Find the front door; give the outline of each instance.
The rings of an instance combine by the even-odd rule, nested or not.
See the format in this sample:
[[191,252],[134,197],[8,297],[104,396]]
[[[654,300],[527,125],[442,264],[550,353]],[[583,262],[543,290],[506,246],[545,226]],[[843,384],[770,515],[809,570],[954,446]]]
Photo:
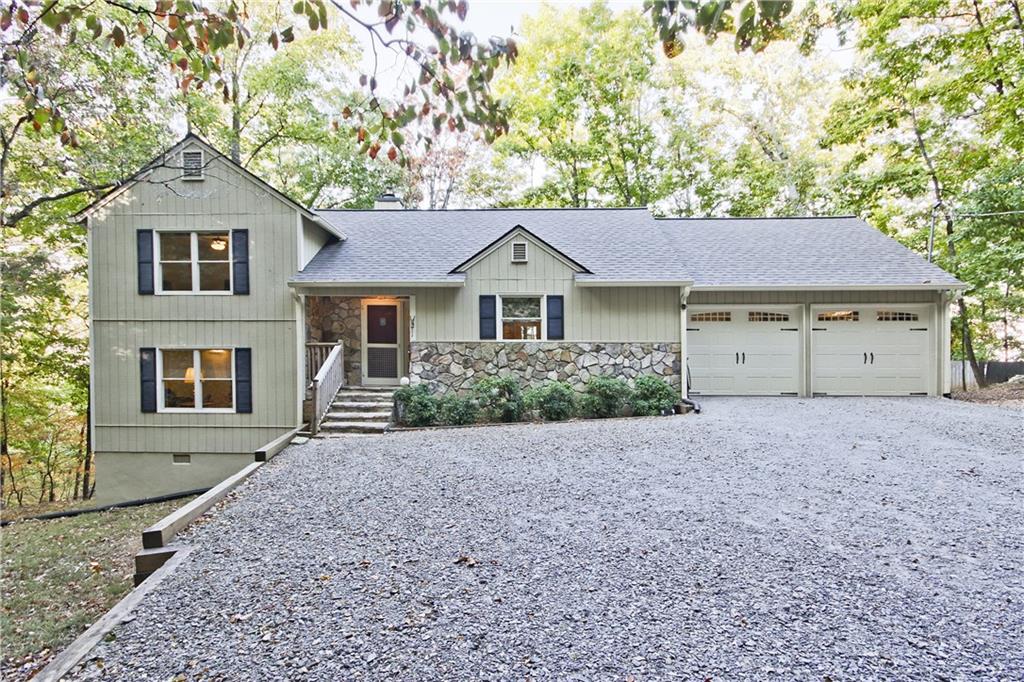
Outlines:
[[401,356],[401,336],[399,326],[400,312],[398,303],[368,303],[364,310],[363,347],[363,366],[362,375],[364,384],[397,384],[400,376]]

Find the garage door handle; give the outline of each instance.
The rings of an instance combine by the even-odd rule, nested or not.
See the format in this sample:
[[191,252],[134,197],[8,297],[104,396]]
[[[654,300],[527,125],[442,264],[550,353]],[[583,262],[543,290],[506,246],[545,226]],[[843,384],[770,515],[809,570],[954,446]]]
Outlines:
[[739,354],[737,351],[736,356],[736,364],[739,364]]
[[874,364],[874,355],[872,351],[870,354],[870,364]]
[[864,356],[863,364],[867,364],[868,357],[866,356],[868,355],[865,351]]
[[745,352],[743,352],[742,355],[742,364],[745,364]]

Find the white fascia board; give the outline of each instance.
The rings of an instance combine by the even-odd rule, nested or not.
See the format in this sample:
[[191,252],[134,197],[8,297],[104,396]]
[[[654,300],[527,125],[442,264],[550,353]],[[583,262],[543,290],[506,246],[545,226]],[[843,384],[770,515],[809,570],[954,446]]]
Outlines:
[[440,280],[338,280],[307,282],[298,282],[292,281],[288,282],[288,286],[295,289],[342,288],[365,287],[410,288],[455,287],[463,287],[466,282],[462,279],[442,279]]
[[694,283],[689,280],[621,280],[605,279],[575,278],[575,285],[581,287],[689,287]]
[[806,285],[771,285],[749,286],[723,285],[693,285],[693,292],[712,291],[795,291],[817,290],[840,291],[868,291],[891,290],[933,290],[938,291],[956,289],[964,289],[968,286],[963,283],[951,284],[947,283],[937,284],[889,284],[867,285],[828,285],[824,284]]

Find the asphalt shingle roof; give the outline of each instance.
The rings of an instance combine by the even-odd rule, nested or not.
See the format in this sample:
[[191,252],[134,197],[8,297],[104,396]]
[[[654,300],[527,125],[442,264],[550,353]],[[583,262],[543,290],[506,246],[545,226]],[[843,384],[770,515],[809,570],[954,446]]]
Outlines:
[[957,279],[855,216],[796,218],[675,219],[662,221],[672,225],[682,249],[681,256],[693,278],[696,286],[740,286],[761,287],[784,286],[885,286],[958,285]]
[[520,225],[593,273],[577,275],[577,279],[694,282],[694,286],[767,287],[822,286],[957,286],[957,279],[855,217],[785,218],[654,219],[646,209],[634,209],[506,209],[431,211],[397,210],[322,210],[316,212],[349,238],[326,245],[292,281],[296,283],[380,281],[404,282],[458,280],[464,277],[451,271],[516,226]]
[[646,209],[635,209],[512,209],[425,211],[383,210],[324,210],[316,212],[347,235],[347,240],[326,245],[292,281],[297,283],[325,281],[431,281],[461,277],[448,273],[516,226],[521,226],[593,273],[588,279],[690,281],[685,265],[677,258],[669,224],[654,219]]

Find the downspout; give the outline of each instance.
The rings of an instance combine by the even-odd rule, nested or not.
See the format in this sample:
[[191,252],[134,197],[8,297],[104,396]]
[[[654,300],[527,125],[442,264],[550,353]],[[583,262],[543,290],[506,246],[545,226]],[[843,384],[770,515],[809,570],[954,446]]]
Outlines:
[[685,286],[680,288],[680,359],[681,363],[680,392],[680,402],[684,405],[691,407],[695,414],[700,414],[701,410],[700,405],[696,402],[688,399],[689,380],[688,359],[688,346],[686,337],[687,303],[689,294],[691,290],[691,286]]

